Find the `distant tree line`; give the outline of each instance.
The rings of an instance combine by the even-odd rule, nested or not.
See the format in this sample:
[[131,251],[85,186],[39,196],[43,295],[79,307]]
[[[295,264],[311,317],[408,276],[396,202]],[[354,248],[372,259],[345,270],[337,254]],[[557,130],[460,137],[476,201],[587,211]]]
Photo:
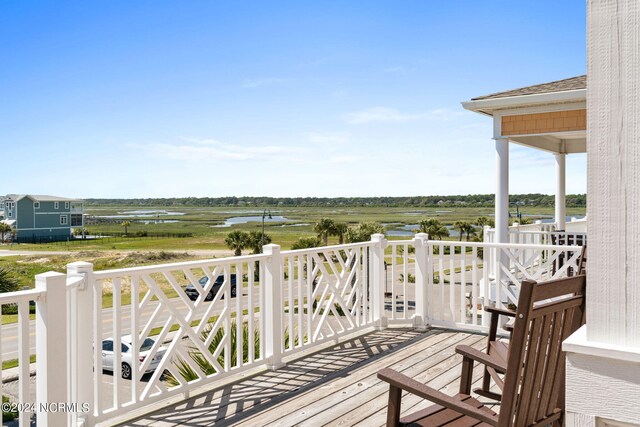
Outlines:
[[[400,207],[493,207],[495,199],[494,194],[474,194],[470,195],[436,196],[394,197],[341,197],[329,198],[307,197],[199,197],[163,198],[105,199],[85,199],[85,206],[111,205],[134,206],[159,206],[246,207],[278,206],[329,207],[347,206]],[[535,193],[531,194],[510,194],[510,201],[519,203],[524,206],[547,207],[554,207],[554,195]],[[566,195],[566,207],[586,207],[586,194]]]

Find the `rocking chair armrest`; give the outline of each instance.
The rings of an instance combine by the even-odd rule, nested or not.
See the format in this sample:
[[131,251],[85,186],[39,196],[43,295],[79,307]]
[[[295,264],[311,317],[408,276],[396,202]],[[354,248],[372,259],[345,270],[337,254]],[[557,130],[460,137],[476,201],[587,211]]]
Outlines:
[[471,359],[478,362],[495,369],[500,372],[506,372],[506,366],[500,363],[493,358],[487,354],[467,345],[460,345],[455,348],[456,353],[463,355],[463,357]]
[[511,317],[515,317],[516,316],[516,312],[508,309],[499,308],[494,306],[484,306],[483,308],[485,312],[493,313],[501,315],[503,315]]
[[442,406],[449,408],[476,419],[494,426],[498,426],[498,419],[496,415],[492,415],[464,402],[456,399],[428,386],[417,381],[399,372],[393,370],[389,368],[385,368],[378,372],[378,378],[388,383],[393,387],[403,390]]

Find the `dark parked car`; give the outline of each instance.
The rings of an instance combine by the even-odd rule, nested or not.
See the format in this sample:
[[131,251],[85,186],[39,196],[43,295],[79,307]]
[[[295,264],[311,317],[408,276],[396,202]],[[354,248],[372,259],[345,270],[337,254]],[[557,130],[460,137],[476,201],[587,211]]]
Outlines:
[[[215,280],[210,292],[209,292],[204,300],[209,301],[213,299],[223,285],[225,276],[220,274]],[[190,299],[195,301],[200,294],[193,284],[188,284],[185,290],[187,295]],[[236,275],[231,273],[230,278],[231,288],[230,292],[232,297],[236,297]],[[209,282],[209,278],[206,276],[204,276],[198,280],[198,285],[202,286],[203,288],[206,287]],[[224,295],[221,297],[224,298]]]

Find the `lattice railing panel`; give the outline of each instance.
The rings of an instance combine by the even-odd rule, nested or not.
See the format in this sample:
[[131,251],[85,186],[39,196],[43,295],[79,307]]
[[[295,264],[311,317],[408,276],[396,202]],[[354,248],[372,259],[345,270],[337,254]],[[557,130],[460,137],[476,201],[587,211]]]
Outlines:
[[329,339],[336,338],[372,324],[372,314],[370,300],[371,284],[370,279],[370,262],[371,256],[368,244],[353,244],[336,247],[326,247],[307,250],[282,252],[284,256],[282,290],[284,315],[283,320],[283,351],[289,352]]

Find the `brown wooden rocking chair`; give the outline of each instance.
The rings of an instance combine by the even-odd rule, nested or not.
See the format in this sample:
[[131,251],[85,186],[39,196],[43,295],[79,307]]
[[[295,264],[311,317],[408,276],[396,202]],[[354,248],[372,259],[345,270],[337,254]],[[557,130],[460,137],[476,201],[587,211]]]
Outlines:
[[[519,298],[511,342],[509,346],[502,401],[498,415],[480,402],[467,394],[462,393],[452,397],[442,393],[400,373],[387,368],[380,371],[377,376],[390,384],[387,426],[409,425],[414,426],[542,426],[562,421],[564,402],[564,354],[561,349],[562,341],[582,324],[584,309],[585,275],[537,283],[524,280]],[[400,419],[402,390],[404,390],[437,404]],[[470,388],[471,380],[470,369],[463,369],[461,381],[466,389]],[[478,358],[488,365],[498,368],[484,352],[478,352]]]
[[[491,390],[492,380],[501,392],[504,387],[503,375],[506,371],[508,351],[508,343],[498,337],[498,329],[501,316],[509,317],[510,321],[502,326],[503,329],[511,334],[513,330],[513,319],[516,313],[515,310],[499,308],[492,306],[485,306],[484,310],[491,314],[490,323],[486,352],[486,356],[490,359],[490,363],[484,363],[485,355],[479,358],[477,350],[469,346],[463,345],[456,347],[456,352],[464,356],[463,370],[468,371],[470,376],[473,368],[473,361],[485,364],[483,378],[481,386],[472,390],[478,395],[498,400],[501,400],[502,394]],[[586,252],[587,246],[583,245],[577,269],[572,269],[568,271],[569,275],[578,274],[586,274]],[[470,394],[470,388],[471,384],[467,382],[461,383],[460,393],[466,394]]]

